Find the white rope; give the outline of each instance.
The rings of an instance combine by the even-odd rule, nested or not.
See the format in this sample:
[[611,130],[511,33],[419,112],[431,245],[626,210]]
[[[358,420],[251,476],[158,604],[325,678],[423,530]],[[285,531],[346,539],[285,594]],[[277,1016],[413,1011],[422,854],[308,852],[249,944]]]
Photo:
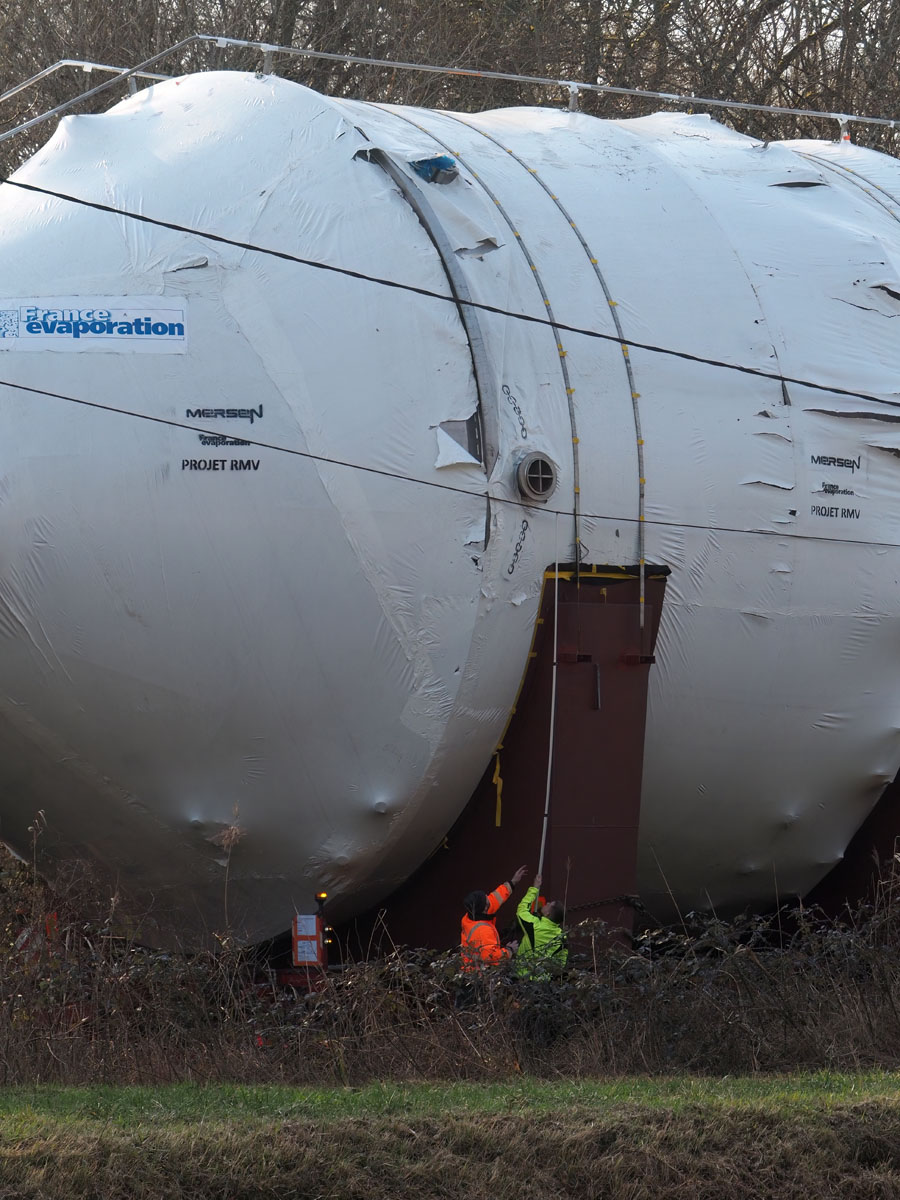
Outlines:
[[537,875],[542,875],[548,828],[555,733],[558,655],[558,596],[559,572],[558,527],[559,513],[555,519],[555,558],[554,605],[553,655],[548,757],[545,802],[541,842]]

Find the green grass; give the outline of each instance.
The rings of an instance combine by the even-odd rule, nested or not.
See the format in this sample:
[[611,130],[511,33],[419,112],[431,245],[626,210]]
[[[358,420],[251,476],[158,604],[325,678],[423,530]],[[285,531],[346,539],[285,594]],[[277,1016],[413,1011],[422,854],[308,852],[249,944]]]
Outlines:
[[687,1106],[754,1107],[780,1113],[798,1109],[827,1109],[836,1105],[877,1101],[900,1104],[900,1075],[886,1072],[854,1073],[819,1072],[781,1076],[733,1077],[630,1077],[607,1080],[551,1082],[529,1079],[503,1084],[373,1084],[362,1087],[305,1088],[270,1086],[180,1084],[160,1087],[12,1087],[0,1090],[0,1117],[5,1131],[16,1121],[100,1123],[122,1127],[235,1120],[273,1122],[302,1118],[321,1120],[399,1115],[421,1117],[447,1113],[491,1116],[519,1112],[570,1112],[576,1109],[609,1110],[629,1104],[675,1112]]
[[283,1197],[325,1200],[482,1200],[555,1200],[609,1196],[640,1200],[735,1200],[837,1197],[854,1200],[900,1195],[900,1082],[892,1073],[821,1073],[746,1078],[637,1077],[577,1082],[544,1082],[527,1078],[508,1084],[393,1084],[317,1089],[263,1086],[63,1087],[8,1088],[0,1092],[0,1198],[38,1200],[86,1197],[108,1200],[234,1197]]

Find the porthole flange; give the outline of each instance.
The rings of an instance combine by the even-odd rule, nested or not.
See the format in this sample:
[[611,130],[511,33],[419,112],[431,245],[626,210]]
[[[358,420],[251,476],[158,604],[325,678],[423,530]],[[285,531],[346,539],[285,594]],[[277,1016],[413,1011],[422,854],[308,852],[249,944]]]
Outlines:
[[555,491],[558,483],[558,473],[555,464],[545,455],[538,452],[527,454],[519,463],[516,470],[516,481],[520,492],[527,500],[545,503]]

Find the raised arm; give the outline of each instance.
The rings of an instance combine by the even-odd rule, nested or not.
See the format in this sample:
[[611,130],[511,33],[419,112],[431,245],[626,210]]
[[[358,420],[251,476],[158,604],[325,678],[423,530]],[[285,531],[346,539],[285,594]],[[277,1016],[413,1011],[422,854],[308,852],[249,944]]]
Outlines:
[[510,881],[504,882],[487,896],[487,915],[492,916],[507,899],[511,896],[513,887],[517,885],[524,877],[527,871],[527,866],[523,865],[515,872]]
[[531,910],[531,906],[539,894],[539,885],[535,884],[527,890],[517,906],[516,915],[521,925],[533,925],[536,919]]

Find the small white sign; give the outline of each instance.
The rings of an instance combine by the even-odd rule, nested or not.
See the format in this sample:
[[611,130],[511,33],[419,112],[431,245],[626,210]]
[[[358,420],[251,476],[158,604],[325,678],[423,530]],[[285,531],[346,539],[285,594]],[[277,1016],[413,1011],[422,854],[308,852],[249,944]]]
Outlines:
[[298,938],[316,938],[317,934],[317,919],[315,915],[295,914],[295,933]]
[[0,351],[29,351],[141,353],[185,353],[187,346],[187,319],[186,302],[160,296],[98,297],[0,298]]
[[322,948],[320,939],[321,933],[320,921],[316,914],[295,914],[293,921],[293,962],[295,966],[319,966],[322,962],[321,952]]

